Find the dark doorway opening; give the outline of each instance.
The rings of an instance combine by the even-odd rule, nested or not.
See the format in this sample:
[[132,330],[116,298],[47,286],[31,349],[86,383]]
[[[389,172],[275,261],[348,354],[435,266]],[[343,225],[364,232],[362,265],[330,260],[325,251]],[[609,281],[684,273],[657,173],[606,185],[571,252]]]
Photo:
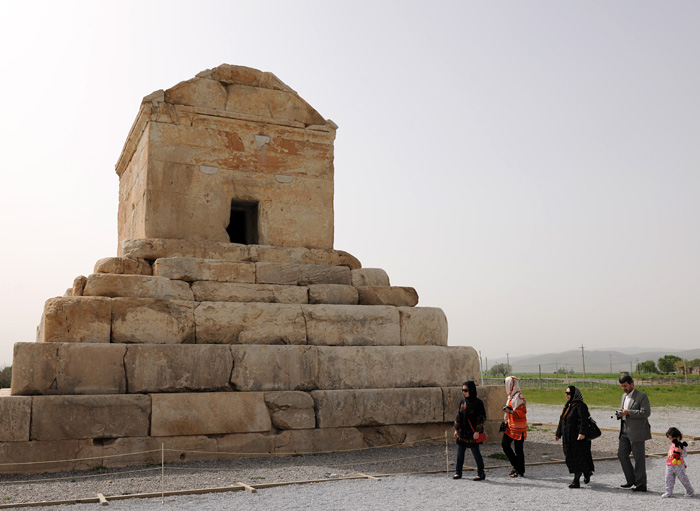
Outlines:
[[231,243],[248,244],[258,244],[258,203],[250,201],[232,200],[229,225],[226,229]]

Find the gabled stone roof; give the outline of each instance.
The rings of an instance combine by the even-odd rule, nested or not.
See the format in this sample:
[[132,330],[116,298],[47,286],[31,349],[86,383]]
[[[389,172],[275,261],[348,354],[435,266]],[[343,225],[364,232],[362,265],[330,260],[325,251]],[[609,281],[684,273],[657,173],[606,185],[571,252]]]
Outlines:
[[158,91],[144,98],[144,102],[159,100],[171,104],[188,106],[248,116],[258,117],[262,120],[268,119],[301,123],[306,126],[317,125],[330,125],[336,127],[332,122],[327,121],[292,89],[271,73],[247,67],[223,64],[218,67],[200,72],[194,78],[179,83],[170,89]]

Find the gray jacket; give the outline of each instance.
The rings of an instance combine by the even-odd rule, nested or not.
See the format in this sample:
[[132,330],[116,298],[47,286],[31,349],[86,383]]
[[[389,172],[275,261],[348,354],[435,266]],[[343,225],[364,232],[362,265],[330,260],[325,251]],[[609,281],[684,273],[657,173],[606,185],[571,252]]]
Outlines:
[[[635,388],[630,396],[631,400],[628,408],[630,413],[625,419],[627,430],[627,435],[632,442],[646,441],[652,438],[650,425],[647,418],[651,415],[650,402],[647,395]],[[625,394],[623,394],[621,401],[621,408],[624,408]]]

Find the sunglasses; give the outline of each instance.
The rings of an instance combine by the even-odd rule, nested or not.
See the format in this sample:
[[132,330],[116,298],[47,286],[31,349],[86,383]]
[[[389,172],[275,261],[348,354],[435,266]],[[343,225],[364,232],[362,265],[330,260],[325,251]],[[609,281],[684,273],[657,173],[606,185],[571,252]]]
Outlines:
[[462,389],[462,392],[467,392],[470,390],[466,389]]
[[571,392],[568,391],[564,393],[567,395],[571,395]]

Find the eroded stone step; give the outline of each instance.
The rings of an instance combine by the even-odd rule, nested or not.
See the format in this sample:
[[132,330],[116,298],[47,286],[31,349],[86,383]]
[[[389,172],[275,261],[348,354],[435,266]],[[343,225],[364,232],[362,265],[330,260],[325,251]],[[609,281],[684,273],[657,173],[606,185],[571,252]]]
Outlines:
[[200,343],[229,344],[391,345],[447,345],[447,320],[442,310],[437,308],[352,305],[212,302],[198,302],[183,300],[159,300],[151,298],[59,297],[47,300],[37,334],[37,342],[143,343],[174,344]]
[[163,393],[190,391],[238,391],[339,390],[432,387],[450,385],[456,388],[466,379],[478,379],[479,369],[475,350],[470,347],[403,346],[389,347],[336,347],[244,345],[181,345],[42,343],[16,343],[14,353],[12,395]]
[[248,245],[187,239],[127,239],[122,242],[120,248],[120,256],[135,259],[143,259],[152,261],[161,258],[183,257],[187,258],[216,259],[245,262],[273,262],[303,264],[315,264],[341,266],[346,266],[351,269],[362,268],[359,260],[347,252],[337,250],[313,249],[302,247],[287,247],[260,245]]

